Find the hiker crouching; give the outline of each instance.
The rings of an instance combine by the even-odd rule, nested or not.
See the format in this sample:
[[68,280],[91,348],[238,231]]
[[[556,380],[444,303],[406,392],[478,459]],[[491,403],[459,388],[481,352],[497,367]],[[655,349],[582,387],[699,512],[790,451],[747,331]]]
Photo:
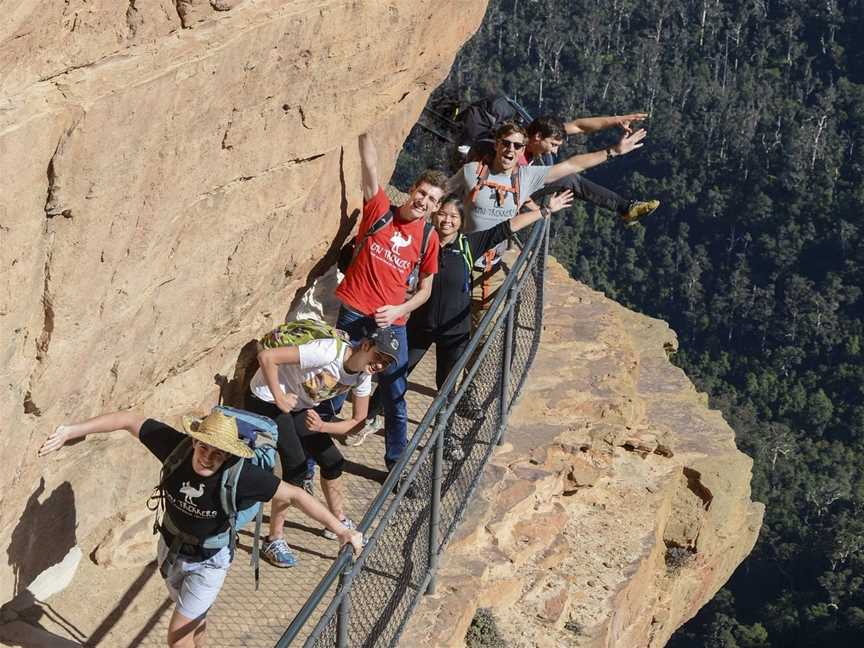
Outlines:
[[[295,506],[308,516],[333,531],[343,545],[350,543],[358,553],[362,547],[362,534],[345,527],[320,503],[301,489],[280,481],[278,477],[248,462],[255,452],[239,438],[237,420],[215,410],[200,422],[184,416],[182,433],[166,424],[131,412],[110,413],[82,422],[59,426],[45,441],[39,451],[41,457],[58,450],[68,442],[94,434],[125,430],[142,442],[146,448],[162,462],[168,460],[177,448],[191,437],[191,450],[170,474],[164,475],[157,489],[166,509],[159,528],[158,563],[170,596],[176,604],[168,627],[167,644],[173,648],[196,648],[204,645],[207,613],[219,593],[234,555],[234,534],[229,516],[223,509],[221,498],[223,472],[238,462],[244,462],[239,473],[236,489],[236,501],[271,502],[276,506]],[[177,533],[166,530],[167,520]]]
[[[322,322],[314,320],[298,320],[279,327],[262,338],[258,359],[260,367],[251,381],[245,404],[248,410],[272,419],[278,427],[277,449],[281,463],[283,480],[296,486],[302,486],[307,468],[307,457],[312,457],[321,468],[321,484],[330,512],[348,528],[355,526],[345,513],[341,477],[344,459],[330,435],[344,436],[362,427],[367,415],[372,375],[383,371],[395,361],[399,353],[397,341],[390,329],[380,329],[355,344],[350,343],[346,334]],[[292,567],[297,561],[283,537],[283,528],[288,506],[273,505],[271,509],[269,533],[263,544],[263,558],[277,567]],[[321,402],[352,392],[352,418],[344,420],[333,420],[328,416],[322,417],[315,409]],[[324,531],[325,538],[335,538],[330,532]]]

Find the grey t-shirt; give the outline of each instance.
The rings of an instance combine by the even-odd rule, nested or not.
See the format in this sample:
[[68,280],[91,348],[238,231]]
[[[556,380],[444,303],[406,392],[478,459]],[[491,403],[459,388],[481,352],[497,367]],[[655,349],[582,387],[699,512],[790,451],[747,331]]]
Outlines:
[[[517,214],[518,208],[514,193],[508,192],[499,206],[497,192],[493,187],[481,187],[475,201],[470,201],[470,193],[477,183],[479,163],[473,162],[465,165],[449,179],[447,185],[448,193],[455,193],[463,198],[465,209],[464,232],[485,231],[504,221],[511,219]],[[519,173],[519,185],[520,203],[524,203],[532,194],[543,187],[545,178],[551,166],[520,166]],[[511,178],[509,174],[494,174],[490,172],[486,180],[511,187]]]

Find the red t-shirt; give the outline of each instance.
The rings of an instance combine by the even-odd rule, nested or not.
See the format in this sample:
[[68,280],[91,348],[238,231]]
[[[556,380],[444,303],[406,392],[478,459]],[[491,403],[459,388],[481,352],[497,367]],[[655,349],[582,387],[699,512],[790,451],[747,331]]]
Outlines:
[[[336,291],[337,298],[350,308],[363,314],[373,316],[378,308],[385,305],[397,305],[405,302],[407,291],[407,282],[412,270],[421,256],[421,249],[425,220],[420,218],[406,223],[395,216],[390,222],[366,240],[358,254],[349,267],[346,275]],[[391,208],[391,203],[380,187],[378,193],[364,205],[362,218],[356,238],[358,244],[372,225]],[[438,269],[439,239],[434,229],[429,236],[426,253],[420,268],[420,276],[435,274]],[[394,324],[405,324],[408,318],[402,318]]]

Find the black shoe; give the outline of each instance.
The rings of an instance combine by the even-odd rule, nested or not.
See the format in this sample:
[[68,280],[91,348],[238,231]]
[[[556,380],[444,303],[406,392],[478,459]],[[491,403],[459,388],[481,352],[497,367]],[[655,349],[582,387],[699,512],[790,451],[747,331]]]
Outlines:
[[[417,491],[416,482],[412,482],[408,487],[404,495],[404,498],[411,499],[417,499],[418,495]],[[396,495],[404,482],[405,478],[401,476],[396,482],[392,491],[393,495]],[[392,469],[393,465],[387,465],[388,475]]]

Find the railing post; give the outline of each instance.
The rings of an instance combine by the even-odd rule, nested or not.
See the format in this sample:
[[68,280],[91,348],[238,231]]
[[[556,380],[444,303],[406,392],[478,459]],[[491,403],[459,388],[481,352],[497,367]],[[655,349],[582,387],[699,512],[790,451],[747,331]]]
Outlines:
[[349,637],[348,633],[350,621],[350,610],[351,606],[350,593],[353,578],[351,574],[353,567],[353,559],[347,563],[344,570],[340,576],[340,590],[345,592],[337,610],[337,648],[348,648],[349,644]]
[[429,562],[429,569],[432,574],[425,594],[435,594],[437,576],[436,573],[439,560],[439,535],[441,488],[443,469],[444,438],[446,422],[443,422],[436,426],[438,434],[435,444],[433,459],[432,494],[430,513],[429,536],[428,540]]
[[502,373],[500,401],[499,433],[497,441],[498,446],[504,444],[504,432],[509,406],[510,379],[512,354],[512,349],[515,321],[515,304],[518,293],[515,283],[509,291],[505,306],[506,320]]

